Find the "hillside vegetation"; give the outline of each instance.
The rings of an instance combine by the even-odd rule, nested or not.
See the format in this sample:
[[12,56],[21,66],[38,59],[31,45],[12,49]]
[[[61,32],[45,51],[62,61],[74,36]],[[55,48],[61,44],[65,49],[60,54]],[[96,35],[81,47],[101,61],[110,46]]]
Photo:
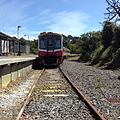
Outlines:
[[[68,37],[66,38],[65,43],[66,47],[68,47],[70,49],[71,53],[76,53],[80,55],[78,61],[83,62],[89,62],[92,64],[90,65],[105,66],[109,68],[119,68],[120,66],[120,26],[117,25],[112,22],[108,21],[106,21],[103,23],[103,27],[102,31],[90,32],[84,34],[77,38],[72,40],[72,38],[68,40]],[[74,36],[73,38],[75,38]]]
[[[112,22],[108,21],[104,21],[106,22],[103,22],[103,29],[100,31],[95,31],[82,34],[80,37],[74,37],[70,35],[67,36],[63,35],[64,39],[64,47],[68,48],[69,49],[71,53],[76,54],[80,55],[79,56],[78,62],[88,62],[92,64],[90,65],[95,65],[99,67],[101,66],[105,66],[108,68],[120,68],[120,26],[117,25]],[[32,41],[29,41],[28,44],[30,45],[31,49],[31,53],[37,54],[38,49],[37,47],[38,41],[36,40]]]

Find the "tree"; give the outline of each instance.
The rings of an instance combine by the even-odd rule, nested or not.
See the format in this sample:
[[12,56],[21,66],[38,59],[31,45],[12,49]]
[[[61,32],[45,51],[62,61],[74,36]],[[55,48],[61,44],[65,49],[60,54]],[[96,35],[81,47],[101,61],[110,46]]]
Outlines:
[[70,41],[69,41],[65,35],[63,35],[63,46],[67,48],[69,48]]
[[107,13],[104,14],[106,14],[109,21],[115,19],[115,21],[116,23],[119,19],[120,21],[120,0],[106,0],[106,1],[108,5],[109,6],[105,9],[107,9]]
[[78,60],[85,62],[90,60],[91,59],[91,55],[99,45],[101,41],[101,32],[99,31],[96,32],[92,31],[94,32],[89,32],[81,35],[79,39],[76,43],[76,52],[80,53],[80,59]]
[[25,44],[26,46],[26,41],[22,36],[19,41],[20,41],[20,44],[24,46]]
[[102,37],[102,42],[103,44],[105,49],[110,45],[113,39],[115,26],[114,23],[113,23],[109,21],[105,21],[103,24]]
[[38,40],[33,39],[35,40],[31,41],[29,41],[29,42],[31,53],[36,54],[37,54],[38,50]]
[[113,52],[116,52],[119,47],[120,49],[120,26],[117,26],[114,31],[114,35],[112,44],[113,46]]

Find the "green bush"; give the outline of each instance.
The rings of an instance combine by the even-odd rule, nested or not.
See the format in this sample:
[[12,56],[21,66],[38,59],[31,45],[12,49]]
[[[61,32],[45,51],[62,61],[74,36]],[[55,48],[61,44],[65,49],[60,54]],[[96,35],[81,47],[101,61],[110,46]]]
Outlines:
[[90,52],[86,52],[86,50],[84,53],[80,54],[80,56],[78,60],[80,62],[86,62],[90,61]]
[[97,66],[101,66],[108,62],[112,60],[112,46],[109,46],[101,55],[99,65]]
[[101,55],[104,50],[104,46],[102,45],[100,45],[91,55],[91,64],[94,65],[98,63],[100,59]]
[[114,55],[112,61],[108,63],[110,64],[106,65],[109,67],[107,68],[120,68],[120,48],[119,48]]
[[76,53],[76,44],[70,44],[70,53]]

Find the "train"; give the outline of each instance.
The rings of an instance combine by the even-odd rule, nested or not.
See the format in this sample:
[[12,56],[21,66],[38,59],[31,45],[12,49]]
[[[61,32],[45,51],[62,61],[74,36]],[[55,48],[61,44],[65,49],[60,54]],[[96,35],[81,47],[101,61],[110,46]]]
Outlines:
[[49,32],[42,32],[44,33],[40,33],[38,37],[38,53],[37,62],[38,62],[42,65],[46,66],[50,65],[59,66],[63,61],[64,57],[63,42],[63,35],[57,33]]

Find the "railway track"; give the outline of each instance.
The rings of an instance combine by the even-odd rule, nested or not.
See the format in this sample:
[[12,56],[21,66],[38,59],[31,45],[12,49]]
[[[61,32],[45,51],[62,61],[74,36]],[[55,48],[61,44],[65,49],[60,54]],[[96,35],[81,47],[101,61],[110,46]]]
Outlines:
[[30,91],[27,98],[18,115],[16,120],[26,120],[30,119],[32,120],[36,119],[41,120],[45,119],[48,120],[76,120],[80,119],[87,120],[105,120],[105,118],[95,109],[91,103],[82,93],[70,80],[61,69],[55,68],[57,69],[51,69],[43,70],[42,74],[39,78],[34,84]]

